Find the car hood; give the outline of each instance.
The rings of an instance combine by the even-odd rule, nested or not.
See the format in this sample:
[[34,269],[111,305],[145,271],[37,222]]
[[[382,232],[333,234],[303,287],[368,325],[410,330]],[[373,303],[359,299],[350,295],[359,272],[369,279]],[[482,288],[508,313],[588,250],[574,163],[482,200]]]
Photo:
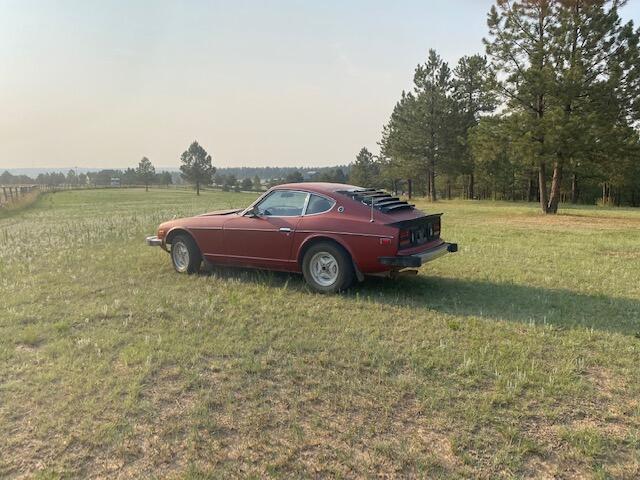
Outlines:
[[[176,218],[163,222],[159,227],[160,230],[168,231],[176,227],[188,228],[205,226],[220,225],[226,221],[227,216],[240,212],[240,209],[235,209],[233,210],[221,210],[198,215],[192,217]],[[214,218],[220,219],[215,221]]]
[[197,216],[200,216],[198,217],[209,216],[228,215],[239,212],[243,209],[230,209],[228,210],[219,210],[206,213]]

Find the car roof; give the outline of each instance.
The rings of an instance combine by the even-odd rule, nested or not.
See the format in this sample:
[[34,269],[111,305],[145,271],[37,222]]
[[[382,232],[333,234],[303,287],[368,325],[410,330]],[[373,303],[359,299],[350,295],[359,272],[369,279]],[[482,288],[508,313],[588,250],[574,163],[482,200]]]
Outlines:
[[339,191],[352,190],[360,190],[363,188],[357,186],[339,183],[319,182],[303,182],[299,183],[293,183],[278,185],[273,188],[274,190],[281,189],[301,190],[320,193],[329,194]]

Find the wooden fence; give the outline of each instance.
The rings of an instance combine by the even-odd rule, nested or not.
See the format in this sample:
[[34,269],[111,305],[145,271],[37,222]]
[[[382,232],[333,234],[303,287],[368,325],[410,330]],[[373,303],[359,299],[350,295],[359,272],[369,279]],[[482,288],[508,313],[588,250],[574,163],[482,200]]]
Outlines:
[[17,202],[21,199],[41,189],[38,185],[0,185],[0,205],[6,205]]

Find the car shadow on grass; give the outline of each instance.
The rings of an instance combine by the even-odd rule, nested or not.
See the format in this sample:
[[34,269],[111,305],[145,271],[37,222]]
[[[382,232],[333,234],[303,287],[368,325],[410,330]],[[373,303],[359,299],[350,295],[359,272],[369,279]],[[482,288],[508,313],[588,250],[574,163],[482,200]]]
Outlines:
[[540,325],[551,325],[561,328],[588,328],[637,336],[640,331],[640,301],[634,299],[585,294],[563,289],[546,288],[512,283],[499,283],[486,280],[447,278],[419,275],[412,278],[400,278],[395,281],[373,278],[356,287],[358,294],[379,303],[401,305],[454,315],[471,316]]
[[[435,277],[421,274],[414,277],[402,277],[395,279],[367,277],[365,281],[355,285],[348,291],[341,294],[347,299],[354,299],[392,306],[403,306],[427,312],[432,311],[459,316],[469,316],[540,325],[552,325],[559,328],[591,328],[603,331],[640,336],[640,301],[624,298],[584,294],[562,289],[545,288],[511,283],[499,283],[483,280]],[[214,275],[219,278],[294,290],[314,294],[305,283],[301,275],[287,273],[223,267],[214,267],[201,275]]]

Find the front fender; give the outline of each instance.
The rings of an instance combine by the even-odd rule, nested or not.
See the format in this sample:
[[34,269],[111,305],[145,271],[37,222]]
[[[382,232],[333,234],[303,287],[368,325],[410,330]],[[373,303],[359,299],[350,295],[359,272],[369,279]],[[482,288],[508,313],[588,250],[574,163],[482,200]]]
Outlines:
[[200,244],[199,240],[195,234],[187,227],[179,225],[170,227],[163,238],[163,244],[166,250],[166,245],[171,242],[166,241],[172,237],[181,233],[182,232],[190,236],[194,241],[202,253],[202,248]]

